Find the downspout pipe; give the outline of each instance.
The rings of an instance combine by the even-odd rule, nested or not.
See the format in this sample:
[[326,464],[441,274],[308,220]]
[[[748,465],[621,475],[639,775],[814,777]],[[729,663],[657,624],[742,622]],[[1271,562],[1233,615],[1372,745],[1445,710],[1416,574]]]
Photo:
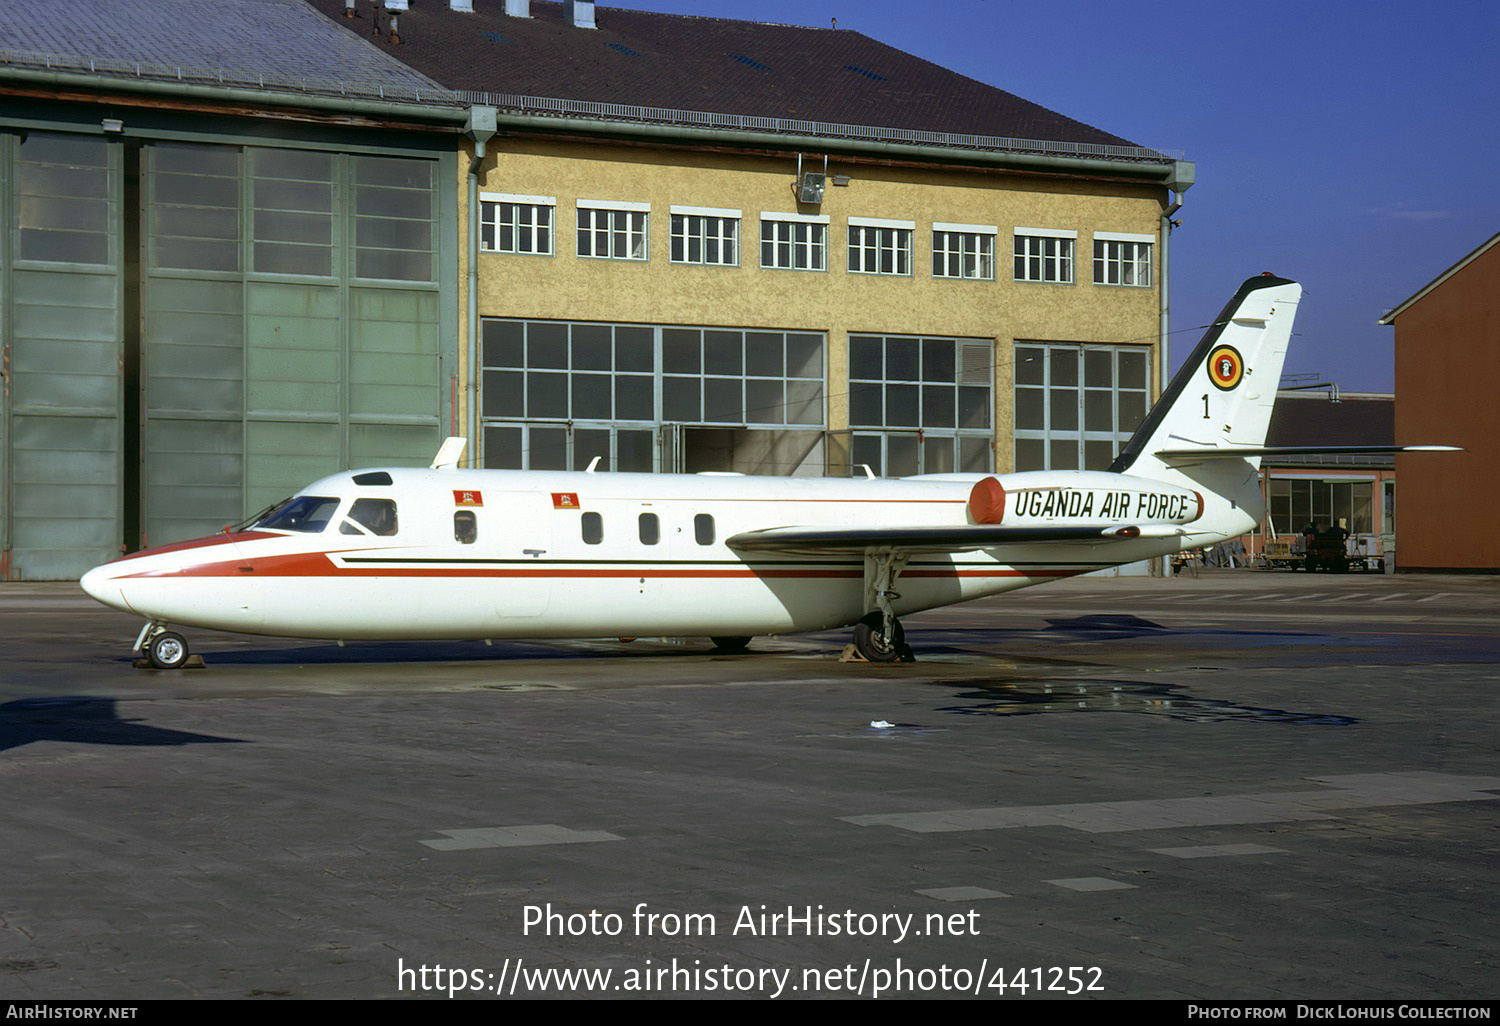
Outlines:
[[479,466],[479,355],[478,268],[480,211],[479,200],[479,171],[486,157],[487,143],[497,132],[497,111],[495,107],[476,106],[470,108],[464,131],[473,144],[473,153],[467,171],[467,254],[466,322],[467,376],[465,392],[468,466]]
[[[1165,388],[1170,370],[1169,269],[1169,242],[1174,225],[1172,217],[1183,205],[1185,191],[1195,183],[1195,166],[1192,162],[1176,161],[1171,175],[1165,183],[1170,198],[1162,213],[1160,226],[1159,295],[1160,335],[1157,356],[1158,395]],[[1161,573],[1163,577],[1171,577],[1171,556],[1162,556]]]

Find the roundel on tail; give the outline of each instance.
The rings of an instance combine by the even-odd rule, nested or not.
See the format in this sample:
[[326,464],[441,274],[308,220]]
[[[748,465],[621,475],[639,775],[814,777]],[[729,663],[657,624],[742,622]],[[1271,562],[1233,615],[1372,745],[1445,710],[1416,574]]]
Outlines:
[[1229,345],[1220,345],[1214,348],[1208,359],[1208,370],[1210,378],[1217,388],[1227,391],[1236,388],[1242,379],[1244,372],[1243,358],[1236,348]]

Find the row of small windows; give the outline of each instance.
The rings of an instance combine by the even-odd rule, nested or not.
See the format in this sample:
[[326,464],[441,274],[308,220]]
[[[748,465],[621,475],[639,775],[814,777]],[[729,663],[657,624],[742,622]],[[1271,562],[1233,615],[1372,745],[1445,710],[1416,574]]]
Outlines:
[[[487,252],[555,256],[555,200],[543,197],[512,197],[481,202],[481,246]],[[580,258],[648,261],[650,212],[646,204],[606,205],[581,200],[577,209],[576,252]],[[670,261],[677,264],[740,267],[741,211],[674,207],[670,215]],[[760,221],[760,266],[767,270],[828,271],[830,221],[822,216],[762,214]],[[848,271],[857,274],[913,276],[915,223],[851,217],[847,237]],[[932,277],[995,281],[998,227],[937,224],[932,231]],[[1012,276],[1015,281],[1074,284],[1078,232],[1017,227],[1013,237]],[[1093,235],[1093,284],[1150,288],[1153,280],[1153,237],[1101,232]]]
[[[660,544],[661,536],[660,518],[656,513],[640,513],[637,519],[637,536],[641,544],[648,545]],[[586,544],[597,545],[603,543],[604,531],[602,515],[596,512],[584,512],[580,519],[581,538]],[[714,518],[709,514],[697,514],[694,518],[694,539],[699,546],[712,546],[716,537]]]

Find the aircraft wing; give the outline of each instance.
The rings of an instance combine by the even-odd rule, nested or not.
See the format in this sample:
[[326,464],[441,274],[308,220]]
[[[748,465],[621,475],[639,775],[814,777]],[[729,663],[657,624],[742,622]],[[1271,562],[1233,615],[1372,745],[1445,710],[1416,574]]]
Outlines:
[[1296,455],[1385,454],[1414,452],[1463,451],[1457,447],[1440,445],[1323,445],[1319,446],[1291,446],[1231,447],[1157,450],[1153,455],[1170,460],[1203,460]]
[[895,552],[962,552],[1024,544],[1069,542],[1076,543],[1104,543],[1121,540],[1193,533],[1176,525],[1138,527],[1113,524],[1013,527],[982,525],[967,525],[861,528],[783,527],[741,533],[728,538],[726,544],[739,551],[768,551],[806,554]]

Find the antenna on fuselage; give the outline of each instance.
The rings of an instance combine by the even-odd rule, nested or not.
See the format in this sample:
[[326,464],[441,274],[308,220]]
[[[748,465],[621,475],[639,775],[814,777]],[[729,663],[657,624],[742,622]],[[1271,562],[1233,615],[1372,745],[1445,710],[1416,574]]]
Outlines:
[[446,438],[438,451],[431,465],[431,469],[456,469],[466,447],[467,441],[465,437],[454,436]]

